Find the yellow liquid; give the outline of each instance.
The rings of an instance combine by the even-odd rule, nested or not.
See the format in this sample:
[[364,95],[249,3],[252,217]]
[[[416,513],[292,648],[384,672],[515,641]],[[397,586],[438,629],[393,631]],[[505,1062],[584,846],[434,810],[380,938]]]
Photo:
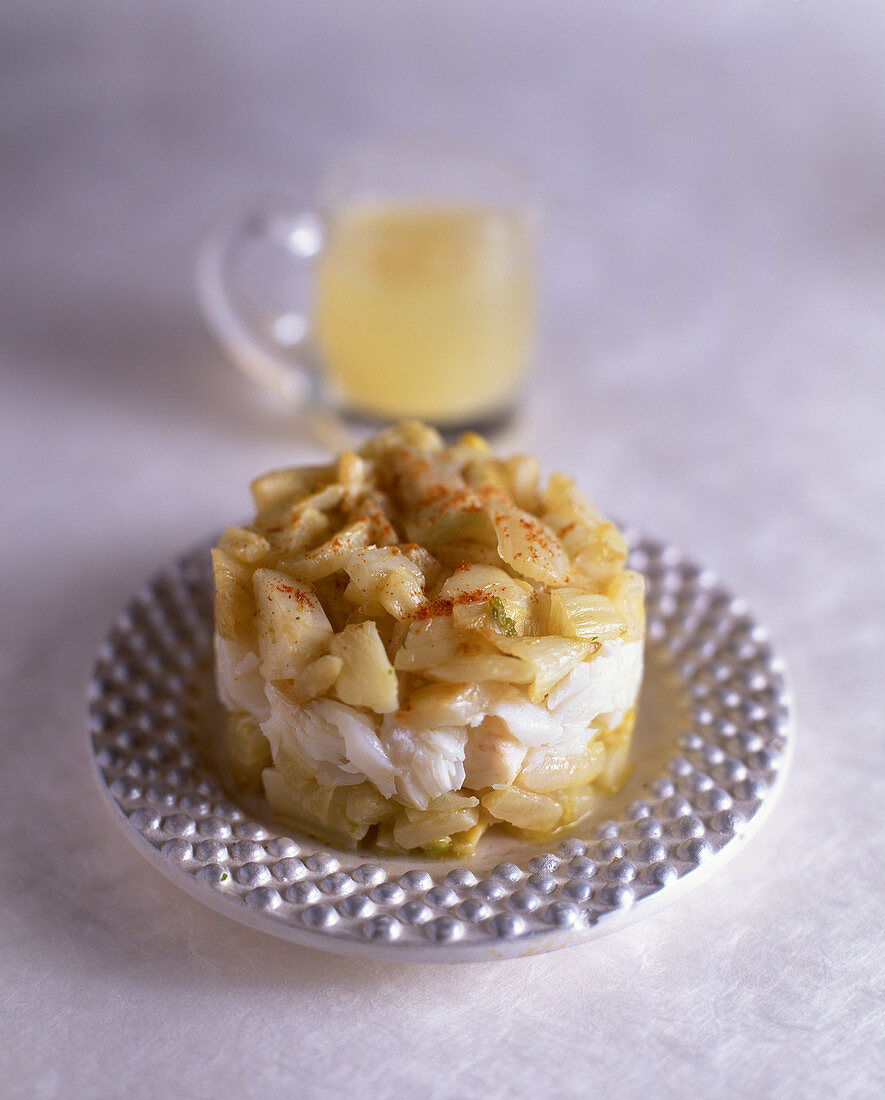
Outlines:
[[533,255],[529,228],[519,215],[477,207],[362,205],[343,210],[333,222],[317,273],[316,336],[326,375],[336,400],[352,411],[385,419],[416,415],[445,425],[494,416],[507,408],[524,373],[531,347],[533,324]]

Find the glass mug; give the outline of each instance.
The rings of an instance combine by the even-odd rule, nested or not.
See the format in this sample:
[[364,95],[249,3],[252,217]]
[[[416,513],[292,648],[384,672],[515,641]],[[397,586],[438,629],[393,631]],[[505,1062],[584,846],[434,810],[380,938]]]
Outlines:
[[[281,202],[256,203],[221,222],[206,240],[200,258],[198,279],[201,302],[211,329],[235,363],[257,383],[292,404],[313,399],[342,413],[379,421],[418,416],[443,428],[490,426],[511,412],[532,355],[535,321],[535,246],[537,211],[518,172],[498,162],[451,151],[416,151],[380,147],[351,154],[329,173],[319,189],[317,211],[299,211]],[[237,274],[249,249],[254,245],[272,246],[309,273],[310,309],[291,305],[275,310],[252,291],[252,303]]]

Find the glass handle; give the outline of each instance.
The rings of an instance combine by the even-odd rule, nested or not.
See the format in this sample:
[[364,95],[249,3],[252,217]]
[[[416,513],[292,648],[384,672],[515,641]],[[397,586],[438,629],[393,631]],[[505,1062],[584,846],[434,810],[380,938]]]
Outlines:
[[223,349],[237,367],[254,382],[289,405],[300,405],[306,402],[315,388],[315,371],[311,365],[309,317],[306,304],[277,314],[266,324],[260,323],[250,307],[240,274],[247,251],[255,245],[269,245],[283,251],[297,264],[308,265],[323,247],[323,225],[318,215],[308,210],[295,211],[268,204],[239,210],[220,219],[206,236],[198,256],[197,289],[206,322]]

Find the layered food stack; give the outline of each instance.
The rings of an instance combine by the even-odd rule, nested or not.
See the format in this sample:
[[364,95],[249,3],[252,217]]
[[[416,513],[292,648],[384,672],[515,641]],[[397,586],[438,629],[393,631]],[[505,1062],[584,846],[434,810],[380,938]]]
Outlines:
[[643,663],[644,578],[625,568],[627,547],[621,532],[560,473],[541,483],[538,461],[528,456],[496,458],[483,438],[470,433],[448,448],[436,431],[418,422],[403,422],[329,464],[272,471],[252,483],[257,513],[252,524],[228,528],[213,553],[216,593],[216,676],[219,696],[230,712],[223,748],[230,779],[238,788],[264,794],[279,820],[337,846],[375,845],[383,849],[467,856],[487,828],[500,825],[536,841],[561,832],[591,812],[601,795],[615,792],[625,781]]

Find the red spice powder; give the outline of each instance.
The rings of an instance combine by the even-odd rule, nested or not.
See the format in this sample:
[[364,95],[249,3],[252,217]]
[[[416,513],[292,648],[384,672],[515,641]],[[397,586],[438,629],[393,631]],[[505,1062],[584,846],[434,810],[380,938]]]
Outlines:
[[313,606],[314,600],[311,594],[290,584],[278,580],[274,584],[275,590],[290,599],[295,598],[297,602],[303,606]]
[[426,620],[433,617],[451,615],[454,606],[470,604],[487,600],[489,594],[483,589],[478,589],[449,597],[436,597],[415,612],[414,618],[420,620]]

